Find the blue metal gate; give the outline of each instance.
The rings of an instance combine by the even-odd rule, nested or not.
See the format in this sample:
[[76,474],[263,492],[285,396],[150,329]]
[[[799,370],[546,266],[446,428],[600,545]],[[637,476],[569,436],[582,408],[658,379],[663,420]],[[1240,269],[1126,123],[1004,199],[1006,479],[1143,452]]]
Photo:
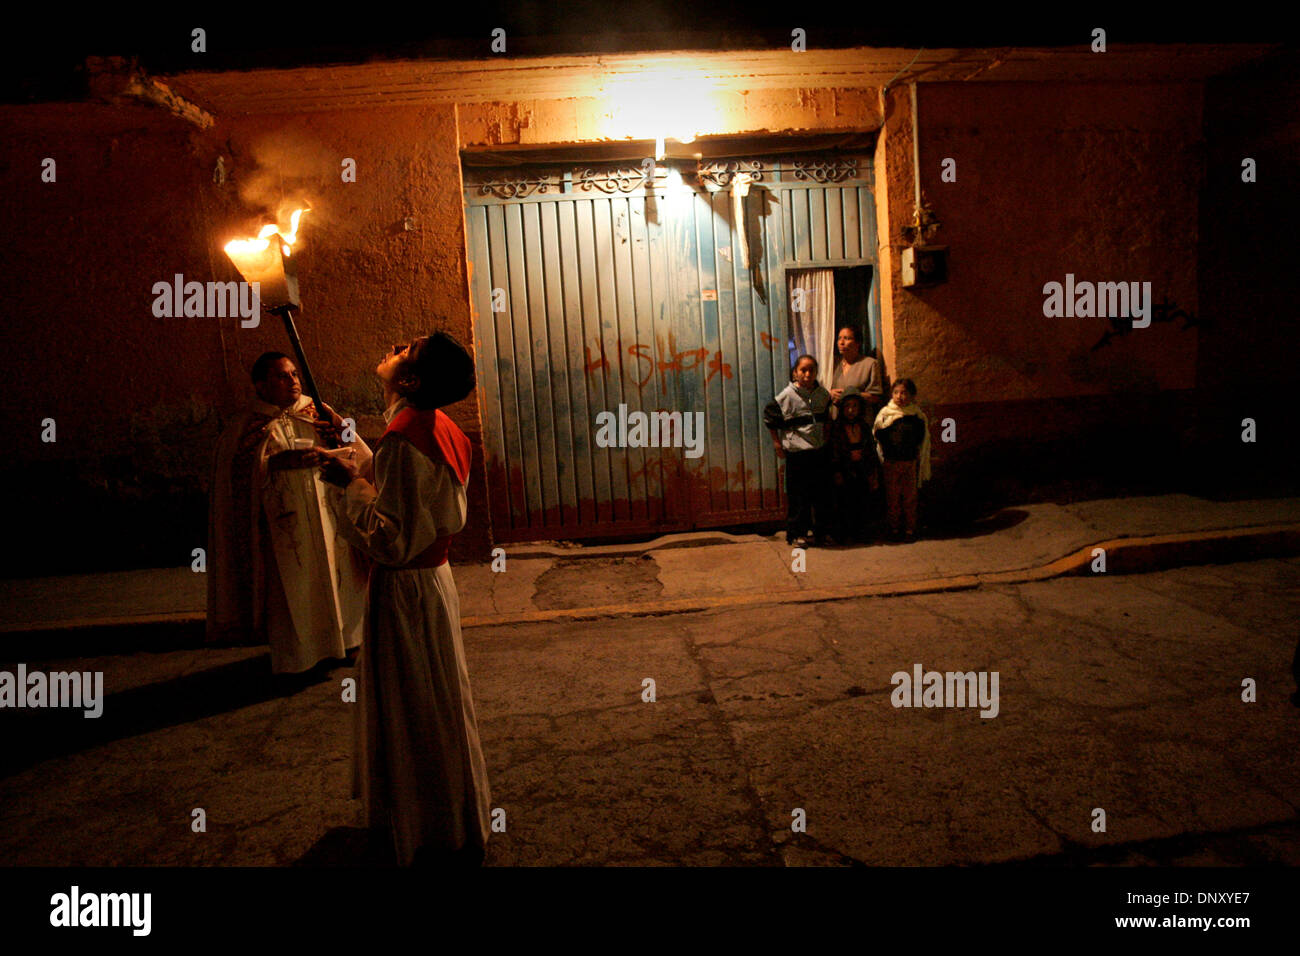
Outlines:
[[[464,171],[476,356],[494,539],[501,541],[633,535],[773,520],[784,516],[782,476],[761,419],[762,406],[790,380],[785,268],[876,264],[876,242],[869,162],[841,158],[817,161],[744,161],[690,164],[624,166]],[[704,413],[703,454],[692,458],[684,448],[600,447],[596,415],[621,408],[626,412]],[[735,229],[731,178],[742,171],[754,179],[743,205],[744,230]],[[873,288],[870,335],[878,336],[878,291]]]

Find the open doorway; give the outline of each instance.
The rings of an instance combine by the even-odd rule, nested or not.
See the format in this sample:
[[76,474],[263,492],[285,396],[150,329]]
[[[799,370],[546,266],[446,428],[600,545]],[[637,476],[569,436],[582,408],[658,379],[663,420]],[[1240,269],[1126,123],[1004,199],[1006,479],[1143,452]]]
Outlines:
[[873,267],[862,266],[813,268],[787,271],[791,327],[788,342],[791,367],[799,354],[808,354],[817,359],[820,368],[829,369],[837,359],[836,340],[838,330],[847,325],[858,330],[863,354],[879,359],[871,308]]
[[876,344],[869,310],[873,275],[872,266],[832,267],[835,301],[835,326],[837,330],[847,324],[858,329],[864,353],[875,355]]

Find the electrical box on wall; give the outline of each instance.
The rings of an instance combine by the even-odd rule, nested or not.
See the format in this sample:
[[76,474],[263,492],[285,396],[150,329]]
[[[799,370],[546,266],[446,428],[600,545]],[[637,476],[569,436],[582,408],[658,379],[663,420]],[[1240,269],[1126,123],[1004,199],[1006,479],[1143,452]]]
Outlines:
[[936,246],[918,245],[906,247],[903,251],[901,261],[901,270],[902,286],[909,288],[933,286],[946,282],[948,273],[947,246]]

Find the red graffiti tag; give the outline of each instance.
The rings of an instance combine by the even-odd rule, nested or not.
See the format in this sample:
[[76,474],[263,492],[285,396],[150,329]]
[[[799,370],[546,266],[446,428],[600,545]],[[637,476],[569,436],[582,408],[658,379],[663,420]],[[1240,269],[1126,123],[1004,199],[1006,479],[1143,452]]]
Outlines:
[[[685,373],[701,367],[707,361],[708,375],[705,380],[706,384],[717,374],[728,380],[733,378],[732,364],[723,361],[722,351],[714,351],[712,360],[708,358],[709,350],[703,347],[683,350],[677,349],[674,335],[670,333],[666,343],[662,338],[656,337],[654,348],[644,343],[636,343],[626,346],[626,353],[636,360],[637,367],[635,383],[638,388],[644,387],[658,371],[662,387],[667,387],[667,377],[669,373]],[[586,360],[583,371],[588,374],[600,370],[610,370],[610,364],[607,358],[604,343],[598,344],[600,352],[599,358],[593,360],[590,346],[584,346]],[[616,353],[623,350],[623,343],[619,339],[616,343]]]
[[721,351],[714,352],[714,358],[709,362],[708,367],[710,371],[705,381],[706,384],[717,374],[721,373],[725,379],[729,379],[733,377],[732,370],[730,365],[722,361],[722,355]]
[[584,368],[584,372],[589,374],[593,371],[600,369],[608,370],[610,366],[606,356],[603,342],[599,342],[598,345],[600,352],[600,356],[598,360],[593,361],[592,359],[590,346],[584,346],[584,350],[586,362]]

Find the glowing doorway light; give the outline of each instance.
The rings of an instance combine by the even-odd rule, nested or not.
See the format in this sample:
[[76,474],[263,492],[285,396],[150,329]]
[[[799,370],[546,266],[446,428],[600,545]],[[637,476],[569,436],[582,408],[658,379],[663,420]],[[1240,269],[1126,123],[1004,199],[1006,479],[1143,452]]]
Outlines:
[[698,136],[718,131],[721,124],[721,97],[717,82],[707,77],[701,69],[687,69],[680,65],[667,66],[647,66],[638,71],[611,78],[601,88],[599,94],[608,105],[605,135],[612,139],[654,139],[658,150],[660,140],[672,139],[680,143],[691,143]]

